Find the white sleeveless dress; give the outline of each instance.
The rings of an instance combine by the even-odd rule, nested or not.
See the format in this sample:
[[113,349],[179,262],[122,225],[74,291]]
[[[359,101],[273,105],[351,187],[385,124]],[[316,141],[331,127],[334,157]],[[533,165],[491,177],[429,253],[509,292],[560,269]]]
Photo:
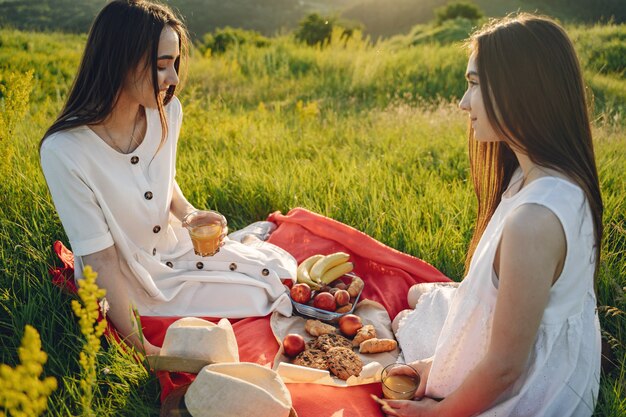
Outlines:
[[[547,207],[558,217],[565,231],[567,250],[563,271],[550,291],[550,297],[524,372],[514,384],[500,396],[495,405],[479,416],[591,416],[597,399],[600,376],[601,340],[593,283],[595,260],[593,224],[590,210],[584,194],[576,185],[557,177],[543,177],[532,182],[513,196],[503,198],[487,227],[478,245],[468,273],[451,298],[449,310],[436,344],[433,362],[426,390],[427,397],[444,398],[457,389],[467,376],[485,355],[489,344],[498,289],[498,279],[493,268],[493,262],[507,215],[522,204],[537,204]],[[420,338],[419,323],[426,318],[423,311],[418,314],[410,314],[399,323],[398,339],[406,357],[411,357],[412,344],[406,330],[413,329],[413,338]],[[522,172],[518,171],[511,182],[515,183]],[[434,294],[426,295],[431,305]]]

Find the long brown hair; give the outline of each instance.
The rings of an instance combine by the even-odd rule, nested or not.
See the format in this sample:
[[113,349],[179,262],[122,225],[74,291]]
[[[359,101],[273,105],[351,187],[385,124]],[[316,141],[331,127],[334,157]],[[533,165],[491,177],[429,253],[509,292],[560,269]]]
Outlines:
[[84,125],[93,125],[102,122],[112,111],[127,75],[145,61],[145,70],[151,73],[155,98],[157,103],[162,129],[161,145],[167,136],[167,126],[163,106],[171,100],[176,89],[175,84],[169,87],[162,102],[159,98],[159,88],[157,78],[157,59],[159,38],[164,27],[168,24],[179,36],[180,57],[173,63],[179,73],[181,61],[185,60],[188,48],[188,37],[184,25],[167,6],[141,0],[115,0],[106,5],[95,19],[90,30],[79,69],[64,107],[57,119],[46,132],[40,144],[50,135],[56,132]]
[[471,173],[478,202],[478,212],[475,229],[466,260],[467,270],[479,240],[515,170],[519,165],[508,143],[523,151],[536,164],[561,172],[577,183],[584,192],[592,213],[595,234],[596,274],[598,269],[603,228],[602,223],[603,208],[595,159],[585,90],[579,62],[572,44],[564,30],[552,19],[525,13],[491,22],[470,37],[470,49],[475,53],[481,92],[487,115],[496,132],[506,139],[502,142],[476,142],[470,126],[469,143]]

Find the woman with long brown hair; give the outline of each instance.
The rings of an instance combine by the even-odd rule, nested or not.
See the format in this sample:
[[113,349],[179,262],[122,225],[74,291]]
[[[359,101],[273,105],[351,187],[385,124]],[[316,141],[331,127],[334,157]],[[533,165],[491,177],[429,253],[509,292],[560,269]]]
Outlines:
[[[392,416],[592,416],[599,388],[601,343],[594,288],[602,236],[602,203],[595,163],[589,117],[580,67],[572,44],[564,30],[550,19],[527,14],[521,14],[492,22],[472,36],[467,71],[468,88],[459,105],[470,117],[469,139],[472,176],[478,200],[478,219],[468,255],[466,276],[452,295],[447,316],[439,334],[435,336],[434,353],[430,358],[410,361],[422,377],[414,401],[388,401],[382,410]],[[408,334],[405,329],[419,329],[419,321],[428,318],[410,312],[399,321],[398,339],[406,354],[410,354],[411,343],[406,340],[423,336],[418,333]]]
[[[187,43],[186,29],[180,19],[166,6],[142,0],[115,0],[108,3],[97,16],[89,33],[80,67],[66,103],[60,115],[43,137],[40,148],[41,165],[56,208],[75,256],[76,276],[81,279],[83,265],[90,265],[99,275],[98,284],[107,290],[108,316],[122,336],[149,354],[156,354],[160,349],[137,336],[130,308],[135,308],[142,316],[202,316],[235,318],[266,315],[274,309],[290,315],[291,305],[280,278],[295,277],[296,260],[279,247],[250,238],[246,244],[222,236],[222,248],[214,256],[204,257],[195,254],[188,234],[181,223],[187,215],[196,211],[184,196],[176,181],[176,150],[182,119],[181,104],[174,94],[179,81],[179,70],[186,57]],[[211,213],[215,221],[224,221],[218,213]]]

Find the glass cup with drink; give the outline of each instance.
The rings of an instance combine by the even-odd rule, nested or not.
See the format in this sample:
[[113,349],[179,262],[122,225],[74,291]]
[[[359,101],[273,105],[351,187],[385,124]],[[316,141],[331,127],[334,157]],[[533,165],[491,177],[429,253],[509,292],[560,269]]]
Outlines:
[[197,210],[186,215],[183,220],[183,225],[188,231],[193,244],[195,254],[204,257],[213,255],[217,253],[222,245],[222,242],[228,231],[226,218],[217,211],[211,211]]
[[405,364],[396,363],[386,366],[383,370],[381,376],[382,389],[385,399],[402,400],[409,400],[413,399],[420,382],[420,377],[417,371],[412,367]]

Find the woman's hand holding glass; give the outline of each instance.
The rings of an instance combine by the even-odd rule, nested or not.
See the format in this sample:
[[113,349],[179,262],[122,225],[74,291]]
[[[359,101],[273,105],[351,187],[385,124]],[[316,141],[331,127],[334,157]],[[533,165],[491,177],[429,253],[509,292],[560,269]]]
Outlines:
[[391,399],[380,399],[376,398],[377,402],[381,405],[381,409],[386,415],[391,416],[407,417],[412,416],[432,416],[437,415],[436,412],[439,402],[429,398],[424,398],[426,389],[426,386],[432,363],[432,358],[413,362],[405,366],[396,366],[392,368],[393,375],[408,374],[414,375],[414,370],[419,376],[419,382],[412,399],[397,400]]
[[203,257],[215,255],[219,251],[220,247],[224,245],[224,239],[228,233],[227,220],[223,215],[216,211],[212,211],[196,210],[186,215],[183,219],[182,224],[188,231],[196,254]]

